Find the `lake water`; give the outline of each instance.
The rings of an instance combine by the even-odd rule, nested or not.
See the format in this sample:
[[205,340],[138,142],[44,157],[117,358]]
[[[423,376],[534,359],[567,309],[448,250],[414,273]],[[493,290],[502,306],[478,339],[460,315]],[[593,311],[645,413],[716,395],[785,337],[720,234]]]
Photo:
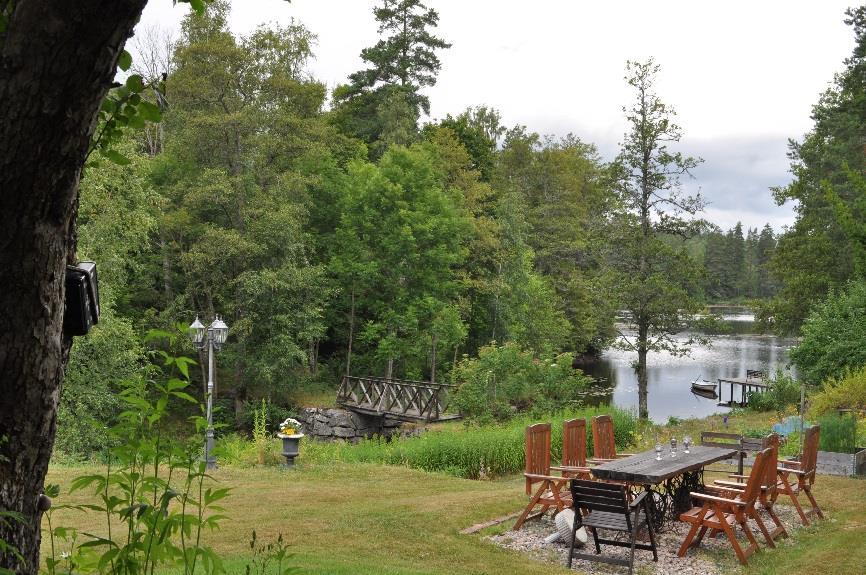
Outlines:
[[[724,319],[733,327],[733,334],[713,337],[711,347],[695,346],[687,357],[675,357],[666,353],[649,353],[648,358],[648,408],[650,419],[659,423],[666,422],[671,415],[681,418],[700,417],[728,411],[727,407],[717,405],[720,400],[694,395],[689,385],[697,377],[716,383],[719,378],[745,378],[747,370],[762,370],[769,374],[775,373],[777,369],[789,370],[788,350],[797,343],[795,339],[748,333],[753,323],[753,316],[746,314],[724,315]],[[607,349],[600,360],[582,368],[586,373],[602,380],[587,397],[587,404],[612,403],[617,406],[637,410],[638,404],[637,377],[632,365],[637,359],[636,352]],[[723,389],[726,401],[730,390],[726,384]],[[735,398],[739,398],[739,387],[735,387]]]

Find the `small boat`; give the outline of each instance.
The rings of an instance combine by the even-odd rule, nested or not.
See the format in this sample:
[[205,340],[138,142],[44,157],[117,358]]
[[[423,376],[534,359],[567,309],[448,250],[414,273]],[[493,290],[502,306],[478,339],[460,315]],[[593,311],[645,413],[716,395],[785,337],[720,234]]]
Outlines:
[[716,384],[702,379],[698,376],[695,380],[691,382],[691,387],[693,391],[708,392],[715,393],[716,389]]

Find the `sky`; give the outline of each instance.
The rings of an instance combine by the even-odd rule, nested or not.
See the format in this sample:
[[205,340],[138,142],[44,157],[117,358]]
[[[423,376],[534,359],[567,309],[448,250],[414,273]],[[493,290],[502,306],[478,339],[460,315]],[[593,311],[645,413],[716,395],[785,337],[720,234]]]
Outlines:
[[[746,228],[771,224],[777,231],[794,222],[793,205],[776,206],[768,189],[791,181],[787,151],[788,138],[800,139],[811,128],[810,111],[854,47],[853,33],[842,21],[849,3],[835,0],[728,0],[724,2],[664,0],[605,1],[559,0],[426,0],[441,18],[435,33],[453,45],[440,53],[442,65],[436,86],[425,90],[431,100],[431,119],[458,114],[469,106],[486,105],[498,110],[506,127],[520,124],[537,133],[561,136],[571,133],[596,146],[605,161],[613,158],[627,128],[622,109],[633,98],[624,80],[626,61],[652,58],[662,67],[656,86],[660,98],[675,109],[684,137],[671,149],[704,159],[686,185],[689,192],[700,192],[709,203],[703,216],[726,230],[741,221]],[[331,88],[346,81],[348,74],[365,67],[359,52],[379,39],[370,0],[233,0],[230,25],[235,34],[248,34],[259,25],[273,22],[285,25],[294,17],[319,37],[309,72]],[[149,0],[139,26],[158,26],[179,33],[179,24],[189,6],[166,0]]]

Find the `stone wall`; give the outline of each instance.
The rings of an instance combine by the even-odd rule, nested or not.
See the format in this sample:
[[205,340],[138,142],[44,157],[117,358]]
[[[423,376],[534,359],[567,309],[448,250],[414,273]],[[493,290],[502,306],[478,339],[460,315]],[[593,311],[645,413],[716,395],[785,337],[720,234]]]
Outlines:
[[387,437],[401,434],[401,422],[385,416],[374,416],[362,415],[348,410],[332,408],[306,408],[296,417],[303,425],[303,433],[309,436],[321,439],[342,439],[350,441],[357,441],[363,438],[370,438],[376,435]]

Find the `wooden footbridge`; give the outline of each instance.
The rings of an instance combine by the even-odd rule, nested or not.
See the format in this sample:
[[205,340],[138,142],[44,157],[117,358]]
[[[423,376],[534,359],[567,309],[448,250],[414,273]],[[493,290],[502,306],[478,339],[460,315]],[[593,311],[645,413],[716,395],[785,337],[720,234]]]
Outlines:
[[457,419],[459,415],[445,413],[448,407],[450,393],[454,386],[447,384],[389,378],[344,376],[337,394],[337,404],[346,409],[367,415],[389,416],[402,421],[419,421],[430,422]]

